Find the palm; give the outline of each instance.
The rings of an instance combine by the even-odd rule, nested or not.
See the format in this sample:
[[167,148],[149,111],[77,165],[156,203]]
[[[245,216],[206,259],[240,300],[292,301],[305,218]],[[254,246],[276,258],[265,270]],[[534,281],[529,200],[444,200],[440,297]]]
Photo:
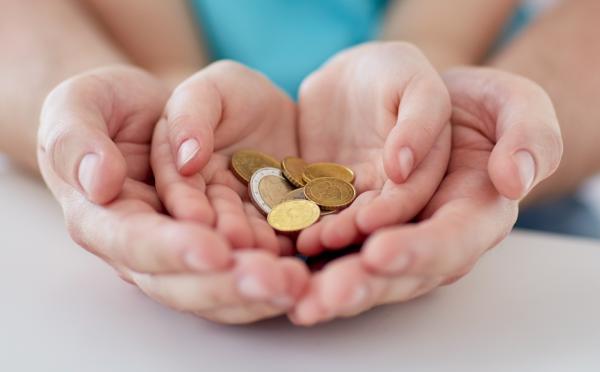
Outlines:
[[[238,180],[230,169],[230,160],[233,153],[241,149],[253,149],[281,158],[298,154],[295,126],[295,106],[285,94],[270,84],[264,77],[245,69],[227,65],[228,72],[238,73],[236,77],[243,82],[242,89],[210,76],[210,84],[219,84],[219,88],[207,95],[203,88],[207,81],[207,77],[190,82],[186,99],[222,108],[209,124],[212,138],[204,140],[212,144],[212,151],[207,149],[199,155],[191,171],[184,169],[190,176],[182,177],[177,170],[169,141],[168,118],[160,122],[157,128],[154,147],[154,168],[157,174],[157,187],[170,213],[177,218],[196,221],[213,226],[229,240],[235,248],[260,248],[275,252],[289,249],[289,240],[278,238],[249,200],[247,186]],[[194,98],[194,89],[206,96]],[[199,117],[193,119],[208,121],[205,117]]]
[[539,182],[556,169],[561,151],[560,130],[550,101],[541,89],[527,80],[502,72],[484,69],[466,68],[447,73],[445,77],[453,105],[452,126],[452,147],[447,175],[415,223],[391,227],[374,233],[364,244],[360,253],[337,260],[312,277],[308,292],[296,306],[291,318],[298,324],[312,324],[339,316],[355,315],[377,305],[406,301],[428,292],[440,285],[450,283],[466,274],[486,250],[494,246],[508,234],[514,224],[518,210],[518,199],[527,193],[532,184],[517,168],[513,155],[524,148],[530,151],[534,133],[543,137],[543,156],[536,156],[535,181]]
[[[381,72],[390,69],[389,47],[369,49],[367,54],[355,51],[341,55],[306,80],[301,92],[300,101],[299,142],[301,156],[309,162],[330,161],[346,165],[353,169],[356,175],[355,186],[358,193],[357,199],[351,207],[338,215],[325,218],[323,222],[308,230],[300,236],[299,247],[304,254],[315,254],[326,248],[340,248],[360,241],[366,236],[380,228],[410,220],[420,211],[433,193],[444,172],[449,144],[449,132],[444,133],[430,153],[406,183],[399,184],[390,179],[389,171],[386,167],[386,152],[392,133],[398,122],[400,99],[416,72],[410,69],[393,71],[400,76],[400,80],[387,85],[380,86],[381,81],[387,81],[388,77],[381,77]],[[397,206],[390,210],[389,205]],[[439,99],[446,97],[441,94]]]

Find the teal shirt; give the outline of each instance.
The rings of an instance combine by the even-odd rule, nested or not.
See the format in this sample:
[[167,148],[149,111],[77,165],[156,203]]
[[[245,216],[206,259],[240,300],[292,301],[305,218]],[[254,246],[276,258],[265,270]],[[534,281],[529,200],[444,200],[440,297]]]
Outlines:
[[[194,11],[202,27],[203,34],[214,59],[233,59],[262,72],[293,97],[297,97],[297,90],[303,78],[316,69],[335,53],[348,47],[376,38],[388,0],[192,0]],[[503,42],[514,35],[529,19],[527,8],[521,8],[515,15],[499,42]]]
[[214,59],[233,59],[262,72],[295,98],[299,85],[304,77],[317,68],[335,53],[350,46],[373,39],[376,34],[388,0],[191,0],[202,28],[203,34]]
[[[264,73],[293,97],[297,96],[297,89],[304,77],[317,68],[335,53],[353,45],[373,39],[376,35],[388,0],[192,0],[195,12],[202,27],[203,33],[214,59],[233,59]],[[521,217],[520,222],[523,226],[557,231],[582,233],[582,220],[592,227],[589,231],[597,231],[598,222],[578,210],[571,202],[561,201],[561,207],[550,206],[543,210],[532,210]],[[515,14],[498,41],[496,47],[508,41],[530,21],[535,11],[524,5]],[[564,228],[549,224],[543,216],[563,214]],[[585,218],[576,218],[579,212]]]

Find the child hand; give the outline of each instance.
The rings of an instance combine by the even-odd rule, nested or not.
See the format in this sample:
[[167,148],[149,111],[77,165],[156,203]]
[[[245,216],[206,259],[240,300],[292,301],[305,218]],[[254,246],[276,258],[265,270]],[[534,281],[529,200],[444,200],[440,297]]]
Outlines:
[[295,124],[296,116],[295,105],[285,94],[274,86],[262,75],[234,62],[222,61],[213,64],[194,75],[175,89],[166,106],[165,112],[155,131],[152,154],[152,164],[155,174],[158,193],[170,214],[177,219],[201,223],[214,229],[228,240],[234,248],[260,248],[276,253],[291,251],[291,242],[283,237],[277,238],[274,231],[249,200],[247,187],[237,179],[230,169],[230,157],[236,150],[248,148],[258,150],[280,158],[284,156],[298,154]]
[[414,218],[430,199],[440,183],[447,168],[450,145],[450,101],[447,90],[440,76],[416,48],[406,43],[393,42],[365,44],[343,52],[331,59],[326,65],[305,80],[300,93],[299,143],[301,156],[309,162],[328,161],[344,164],[352,168],[356,175],[355,185],[359,196],[350,207],[336,215],[326,216],[321,222],[302,232],[298,240],[298,250],[307,255],[319,254],[323,249],[338,249],[363,240],[372,233],[384,227],[405,223]]
[[222,323],[246,323],[286,313],[299,299],[309,280],[308,269],[299,259],[278,256],[282,253],[291,253],[293,243],[285,237],[279,237],[249,200],[247,188],[230,170],[230,158],[235,151],[246,148],[255,149],[279,157],[298,154],[295,124],[296,117],[295,106],[291,100],[261,75],[234,62],[222,61],[213,64],[194,75],[175,89],[155,130],[151,157],[158,193],[166,208],[174,218],[210,228],[231,244],[234,249],[261,249],[257,251],[240,250],[234,253],[234,264],[228,270],[206,274],[158,275],[134,275],[133,279],[146,294],[168,306]]
[[46,99],[42,112],[38,138],[38,161],[41,172],[48,186],[62,207],[71,237],[79,244],[106,261],[124,275],[132,271],[146,273],[203,272],[223,269],[232,263],[231,251],[227,241],[206,227],[190,223],[178,222],[160,213],[162,208],[154,188],[149,181],[151,175],[149,155],[152,132],[168,97],[168,91],[153,77],[140,70],[128,67],[109,67],[95,70],[72,78],[59,85]]

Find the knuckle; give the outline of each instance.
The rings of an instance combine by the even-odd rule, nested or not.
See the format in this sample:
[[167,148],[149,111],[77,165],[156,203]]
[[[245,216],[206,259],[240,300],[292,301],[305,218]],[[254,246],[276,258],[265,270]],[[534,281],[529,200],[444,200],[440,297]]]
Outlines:
[[51,158],[56,158],[62,151],[67,145],[74,132],[74,128],[70,127],[66,125],[61,122],[55,122],[51,129],[49,129],[45,136],[44,142],[39,143],[41,148],[43,152],[51,156]]
[[93,240],[90,239],[88,231],[88,227],[85,221],[87,221],[84,215],[84,208],[83,208],[72,200],[63,199],[62,203],[63,205],[63,212],[66,228],[69,235],[75,243],[89,252],[104,259],[105,258],[103,254],[101,254],[101,249],[94,244]]
[[167,123],[169,130],[172,134],[177,136],[186,137],[185,134],[189,131],[191,123],[190,124],[191,115],[185,112],[181,112],[173,115],[168,118]]
[[80,220],[78,215],[71,213],[65,213],[65,222],[67,231],[69,235],[75,243],[89,251],[90,247],[88,246],[87,241],[84,237],[84,232],[80,223]]

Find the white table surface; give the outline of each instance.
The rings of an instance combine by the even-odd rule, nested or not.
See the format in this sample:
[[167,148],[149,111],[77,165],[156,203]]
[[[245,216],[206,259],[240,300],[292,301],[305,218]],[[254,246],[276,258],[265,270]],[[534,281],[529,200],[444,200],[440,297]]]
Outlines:
[[426,297],[406,304],[382,307],[354,319],[339,321],[309,329],[294,327],[282,318],[242,327],[220,326],[164,308],[146,298],[133,287],[122,282],[106,265],[71,242],[64,228],[60,211],[43,185],[14,170],[0,169],[0,371],[146,371],[462,371],[600,371],[600,243],[524,232],[513,233],[500,247],[490,252],[466,279]]

